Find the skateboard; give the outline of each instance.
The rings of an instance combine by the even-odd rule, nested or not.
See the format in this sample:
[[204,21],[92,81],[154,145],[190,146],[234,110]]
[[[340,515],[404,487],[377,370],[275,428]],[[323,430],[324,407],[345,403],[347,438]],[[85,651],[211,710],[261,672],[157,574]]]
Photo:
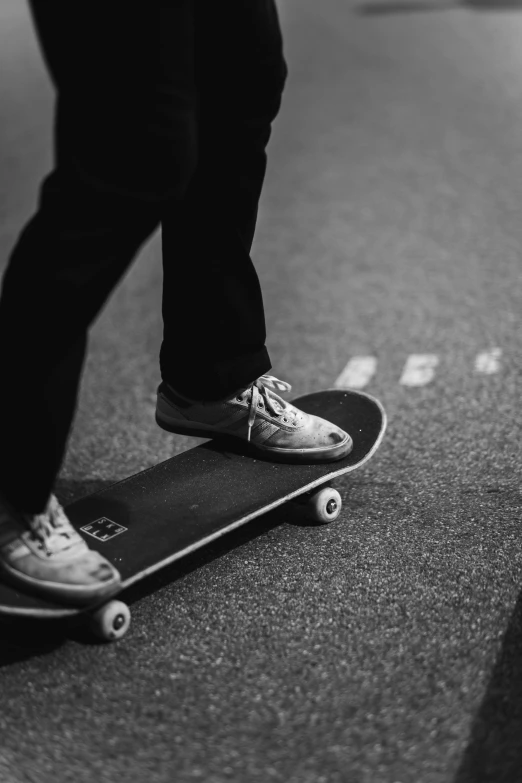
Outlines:
[[[386,413],[380,401],[363,392],[346,389],[332,389],[306,395],[292,401],[300,409],[327,419],[349,432],[353,440],[353,449],[349,455],[338,461],[309,464],[285,464],[250,455],[240,439],[211,440],[69,505],[65,510],[72,523],[93,549],[99,550],[119,569],[122,581],[119,592],[235,529],[289,501],[297,501],[300,514],[317,523],[328,523],[339,517],[342,503],[340,493],[329,485],[332,480],[359,468],[371,458],[379,446],[386,428]],[[40,618],[68,618],[84,614],[94,635],[107,641],[122,638],[130,625],[130,611],[126,603],[113,597],[86,607],[65,606],[0,583],[0,615]]]

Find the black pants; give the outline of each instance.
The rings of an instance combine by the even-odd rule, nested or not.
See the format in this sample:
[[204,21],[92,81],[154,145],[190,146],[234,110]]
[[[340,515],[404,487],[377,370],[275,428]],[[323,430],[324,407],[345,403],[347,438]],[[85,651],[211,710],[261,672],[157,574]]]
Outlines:
[[160,356],[161,376],[185,395],[216,400],[271,369],[265,345],[265,326],[261,289],[249,255],[266,164],[265,152],[272,121],[278,112],[286,76],[280,29],[274,0],[149,0],[145,3],[30,0],[42,50],[57,91],[55,130],[55,168],[43,184],[37,213],[22,232],[4,276],[0,308],[0,492],[24,511],[42,511],[62,462],[75,407],[89,327],[142,244],[161,223],[164,273],[163,305],[164,335]]

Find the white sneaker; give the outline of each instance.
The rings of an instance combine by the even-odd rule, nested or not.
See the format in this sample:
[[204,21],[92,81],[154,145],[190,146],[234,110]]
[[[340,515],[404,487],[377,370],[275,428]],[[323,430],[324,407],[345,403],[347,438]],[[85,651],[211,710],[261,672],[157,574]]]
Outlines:
[[349,454],[353,446],[351,436],[335,425],[317,416],[305,413],[284,400],[272,390],[291,391],[291,385],[271,376],[265,375],[221,401],[194,401],[182,396],[163,381],[158,388],[156,420],[160,427],[173,433],[212,438],[223,436],[234,436],[249,442],[249,450],[268,456],[271,460],[289,462],[315,462],[339,460]]
[[34,515],[18,512],[0,497],[0,576],[20,589],[36,593],[61,603],[86,604],[102,599],[116,591],[120,583],[120,576],[117,570],[99,553],[90,549],[85,541],[73,527],[55,496],[51,495],[46,509],[43,513]]

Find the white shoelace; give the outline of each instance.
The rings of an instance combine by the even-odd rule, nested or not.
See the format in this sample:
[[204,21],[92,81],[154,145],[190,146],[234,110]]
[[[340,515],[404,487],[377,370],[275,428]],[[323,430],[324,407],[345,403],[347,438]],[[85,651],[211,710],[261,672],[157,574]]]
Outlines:
[[27,516],[27,521],[33,536],[42,544],[44,551],[48,554],[53,554],[71,547],[78,539],[78,535],[65,515],[63,509],[55,497],[52,496],[46,511],[41,514]]
[[279,391],[287,392],[291,391],[291,385],[272,376],[268,375],[263,375],[254,382],[250,388],[251,393],[251,397],[249,409],[247,439],[250,443],[251,437],[251,433],[259,407],[263,407],[270,413],[275,416],[279,416],[286,412],[289,414],[294,412],[289,410],[285,401],[270,389],[276,389]]

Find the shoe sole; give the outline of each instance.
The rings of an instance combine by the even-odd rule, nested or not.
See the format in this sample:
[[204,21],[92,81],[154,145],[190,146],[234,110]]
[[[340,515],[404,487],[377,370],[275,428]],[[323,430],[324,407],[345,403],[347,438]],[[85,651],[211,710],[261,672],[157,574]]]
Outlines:
[[261,446],[245,439],[245,438],[226,431],[187,422],[179,423],[168,422],[156,415],[156,422],[159,427],[168,432],[176,434],[207,438],[241,444],[241,450],[258,456],[262,456],[273,461],[293,463],[307,463],[328,462],[341,460],[352,451],[353,443],[351,437],[347,434],[345,439],[333,447],[322,447],[314,449],[293,449]]
[[83,585],[73,585],[36,579],[12,568],[6,562],[0,562],[0,572],[7,582],[19,590],[36,595],[45,600],[50,600],[62,604],[74,606],[79,608],[104,601],[119,592],[121,588],[121,581],[120,577],[109,580],[101,586],[91,587]]

